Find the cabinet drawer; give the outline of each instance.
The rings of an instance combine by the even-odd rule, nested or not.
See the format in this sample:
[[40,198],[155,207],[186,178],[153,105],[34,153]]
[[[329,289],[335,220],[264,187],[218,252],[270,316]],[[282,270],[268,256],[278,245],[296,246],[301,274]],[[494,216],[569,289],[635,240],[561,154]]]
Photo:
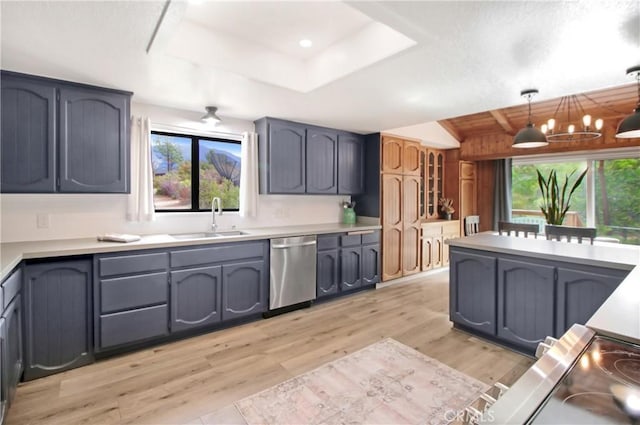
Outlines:
[[168,334],[168,310],[167,305],[161,305],[152,307],[100,316],[100,347],[105,348],[144,340],[149,338],[162,336]]
[[345,247],[346,246],[356,246],[361,244],[361,236],[362,235],[359,234],[355,235],[345,235],[341,236],[341,246]]
[[101,277],[119,275],[166,270],[168,266],[168,262],[167,253],[163,252],[155,252],[157,253],[138,254],[109,257],[100,257],[98,260],[99,274]]
[[458,220],[453,220],[442,224],[442,231],[443,235],[459,235],[459,227],[460,225]]
[[167,303],[168,285],[168,277],[166,272],[159,273],[109,279],[104,279],[100,281],[101,313],[109,313],[121,310],[147,306],[155,304]]
[[20,291],[22,284],[22,273],[21,269],[18,269],[2,283],[2,306],[5,310],[16,295]]
[[323,250],[336,249],[338,246],[338,239],[339,237],[335,235],[331,235],[333,236],[318,236],[317,241],[317,249],[319,250]]
[[223,244],[202,248],[171,251],[170,256],[170,261],[171,267],[181,267],[201,265],[222,262],[226,261],[260,257],[263,257],[264,247],[264,243],[250,243],[248,244]]
[[424,237],[436,237],[441,235],[443,230],[443,228],[442,224],[438,223],[425,223],[421,225],[423,238]]
[[380,231],[376,230],[371,233],[366,233],[361,235],[362,237],[362,244],[366,244],[377,243],[380,241]]

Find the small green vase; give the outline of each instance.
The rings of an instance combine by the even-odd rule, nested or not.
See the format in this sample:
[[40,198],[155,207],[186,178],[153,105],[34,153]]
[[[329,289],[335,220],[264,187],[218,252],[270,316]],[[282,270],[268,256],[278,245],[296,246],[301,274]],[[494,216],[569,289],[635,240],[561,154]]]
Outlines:
[[345,208],[343,214],[343,224],[355,224],[356,222],[356,216],[355,212],[353,208]]

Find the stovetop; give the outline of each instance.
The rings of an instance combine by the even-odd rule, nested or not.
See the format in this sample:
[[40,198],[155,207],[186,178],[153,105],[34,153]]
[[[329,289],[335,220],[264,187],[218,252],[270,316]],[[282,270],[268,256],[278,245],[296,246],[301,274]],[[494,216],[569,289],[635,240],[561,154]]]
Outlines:
[[[537,424],[565,423],[570,424],[635,424],[640,422],[640,346],[596,336],[571,368],[556,386],[547,400],[534,416],[530,423]],[[628,395],[625,402],[619,402],[613,393]],[[628,411],[623,410],[623,404]]]

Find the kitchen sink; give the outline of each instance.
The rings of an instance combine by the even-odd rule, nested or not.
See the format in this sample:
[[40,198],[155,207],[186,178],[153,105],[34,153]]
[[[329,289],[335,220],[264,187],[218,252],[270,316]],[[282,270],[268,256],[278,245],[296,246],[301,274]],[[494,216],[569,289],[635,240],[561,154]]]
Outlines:
[[210,232],[185,233],[179,234],[171,234],[170,236],[176,239],[196,239],[215,238],[235,236],[246,235],[246,232],[235,230],[230,231]]

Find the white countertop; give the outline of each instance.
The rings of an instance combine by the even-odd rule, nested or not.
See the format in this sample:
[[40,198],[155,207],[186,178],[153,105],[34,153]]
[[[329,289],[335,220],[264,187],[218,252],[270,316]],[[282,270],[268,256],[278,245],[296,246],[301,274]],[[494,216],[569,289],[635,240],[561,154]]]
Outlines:
[[631,271],[610,297],[603,304],[585,325],[599,333],[640,345],[640,246],[606,243],[593,245],[572,243],[498,235],[492,232],[487,232],[448,241],[451,246],[551,260],[626,270]]
[[559,261],[625,270],[630,270],[640,263],[640,246],[601,242],[594,245],[562,242],[552,240],[528,238],[499,235],[494,232],[485,232],[470,236],[448,240],[449,245],[464,248],[475,249],[508,254],[529,256],[530,257],[555,261]]
[[76,255],[86,255],[99,253],[197,245],[267,239],[278,237],[358,231],[375,230],[380,229],[381,225],[361,223],[350,225],[335,223],[337,224],[318,224],[248,229],[240,229],[247,234],[235,236],[229,236],[214,238],[176,239],[167,234],[143,235],[141,240],[129,243],[105,242],[98,241],[94,238],[70,239],[5,243],[0,243],[0,280],[5,278],[23,259],[48,258]]

